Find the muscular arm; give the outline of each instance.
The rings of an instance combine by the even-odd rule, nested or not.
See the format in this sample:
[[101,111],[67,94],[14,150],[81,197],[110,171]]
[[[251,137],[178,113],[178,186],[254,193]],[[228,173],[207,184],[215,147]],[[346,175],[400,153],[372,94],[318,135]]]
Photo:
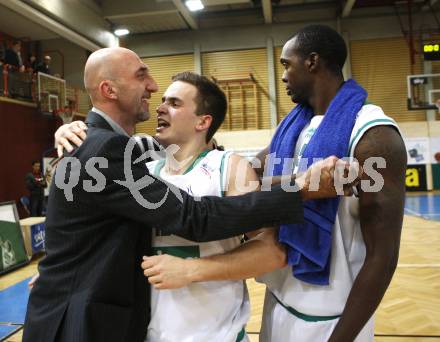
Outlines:
[[[201,281],[224,280],[234,280],[250,278],[266,273],[285,266],[286,262],[285,248],[278,242],[277,229],[271,228],[266,228],[246,234],[251,239],[237,248],[225,254],[215,255],[199,259],[181,259],[164,255],[146,258],[142,264],[145,275],[149,277],[149,282],[159,289],[173,288],[185,286],[192,282]],[[247,191],[254,190],[258,185],[258,177],[247,161],[236,155],[231,155],[228,173],[228,185],[227,196],[239,195]]]
[[366,255],[364,263],[358,275],[355,280],[342,315],[329,341],[353,341],[377,308],[387,289],[397,266],[404,207],[405,185],[406,153],[402,139],[395,129],[389,126],[381,126],[370,129],[361,140],[355,150],[355,156],[361,165],[364,165],[364,182],[370,180],[372,172],[365,168],[365,161],[370,157],[383,157],[386,162],[386,168],[376,169],[384,179],[384,187],[378,192],[367,192],[361,189],[359,194],[360,216],[361,229],[366,248]]

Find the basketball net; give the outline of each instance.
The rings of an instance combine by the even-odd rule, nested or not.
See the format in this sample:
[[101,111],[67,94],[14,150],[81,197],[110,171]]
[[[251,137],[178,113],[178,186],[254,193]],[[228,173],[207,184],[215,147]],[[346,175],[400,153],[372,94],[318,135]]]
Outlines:
[[65,111],[62,110],[58,111],[58,116],[62,119],[63,123],[64,124],[71,123],[73,119],[73,111]]

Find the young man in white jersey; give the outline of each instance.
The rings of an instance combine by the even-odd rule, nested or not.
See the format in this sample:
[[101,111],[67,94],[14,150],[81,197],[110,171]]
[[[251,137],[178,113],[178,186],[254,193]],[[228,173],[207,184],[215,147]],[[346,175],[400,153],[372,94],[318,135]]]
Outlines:
[[[267,289],[260,341],[369,341],[373,341],[374,331],[372,316],[383,296],[390,282],[397,264],[404,205],[406,154],[404,145],[395,122],[384,114],[380,107],[365,103],[354,116],[354,122],[348,133],[344,152],[347,156],[355,157],[364,168],[363,182],[356,196],[342,198],[338,206],[332,230],[328,268],[328,279],[321,286],[295,278],[290,265],[259,278],[267,285]],[[301,157],[333,103],[332,112],[338,111],[335,100],[339,91],[344,85],[342,70],[347,54],[344,40],[338,33],[326,26],[314,25],[302,29],[284,45],[280,61],[286,69],[283,76],[287,92],[293,102],[308,107],[312,112],[311,120],[304,127],[296,140],[280,140],[279,144],[290,144],[295,161]],[[176,260],[163,256],[148,260],[142,266],[148,272],[156,267],[156,277],[161,277],[160,288],[173,288],[189,282],[216,279],[233,279],[224,271],[246,258],[236,258],[230,253],[213,261],[208,259]],[[332,145],[339,138],[335,135],[326,139],[315,137],[321,144]],[[264,166],[267,155],[274,150],[268,147],[257,156]],[[347,120],[342,110],[334,116],[340,115],[340,120]],[[263,167],[259,171],[263,174]]]
[[[147,163],[150,173],[162,178],[195,196],[231,196],[243,193],[241,189],[253,182],[258,187],[258,177],[247,161],[240,156],[223,151],[212,149],[211,139],[224,120],[227,106],[225,95],[216,84],[204,77],[191,72],[182,72],[173,77],[173,82],[164,93],[161,105],[157,108],[158,118],[158,126],[155,138],[166,148],[173,144],[179,147],[178,151],[162,160]],[[152,290],[152,314],[148,329],[147,342],[169,341],[195,341],[231,342],[247,340],[244,329],[249,317],[249,301],[246,286],[242,280],[217,281],[194,283],[180,289],[165,291]],[[197,243],[174,235],[164,236],[157,230],[152,245],[157,254],[166,254],[184,258],[193,258],[206,257],[227,252],[237,248],[241,243],[241,237],[205,243]],[[285,249],[278,243],[274,229],[266,229],[249,235],[260,237],[249,245],[253,247],[260,246],[260,252],[254,260],[243,260],[243,267],[251,268],[254,263],[260,264],[256,274],[260,274],[285,266]],[[155,277],[153,268],[150,275],[150,282],[160,289],[161,279]]]

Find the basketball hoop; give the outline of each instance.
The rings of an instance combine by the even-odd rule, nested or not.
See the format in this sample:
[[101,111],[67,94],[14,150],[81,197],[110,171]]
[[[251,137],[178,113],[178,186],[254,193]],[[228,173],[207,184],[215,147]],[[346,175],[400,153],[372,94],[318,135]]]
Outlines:
[[438,113],[440,113],[440,99],[438,99],[434,102],[436,103],[434,103],[438,110]]
[[59,110],[57,113],[58,116],[62,119],[63,123],[63,124],[67,124],[72,122],[73,118],[73,111],[69,109],[65,110]]

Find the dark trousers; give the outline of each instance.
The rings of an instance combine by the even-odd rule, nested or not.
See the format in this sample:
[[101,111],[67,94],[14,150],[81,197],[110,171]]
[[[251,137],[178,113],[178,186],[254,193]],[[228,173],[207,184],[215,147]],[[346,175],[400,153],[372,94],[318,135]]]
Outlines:
[[32,217],[37,216],[42,216],[43,207],[44,201],[44,197],[42,196],[31,196],[30,199],[30,214]]

